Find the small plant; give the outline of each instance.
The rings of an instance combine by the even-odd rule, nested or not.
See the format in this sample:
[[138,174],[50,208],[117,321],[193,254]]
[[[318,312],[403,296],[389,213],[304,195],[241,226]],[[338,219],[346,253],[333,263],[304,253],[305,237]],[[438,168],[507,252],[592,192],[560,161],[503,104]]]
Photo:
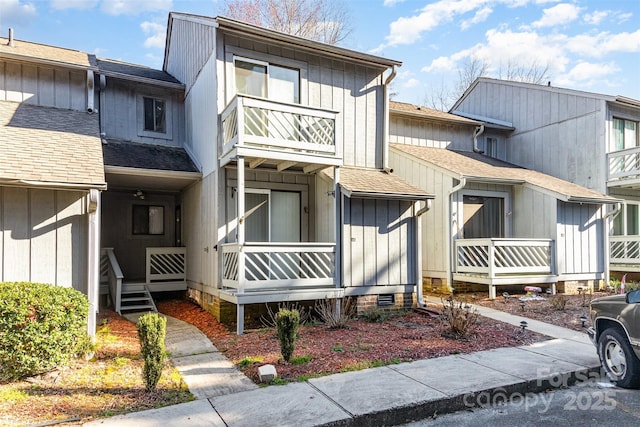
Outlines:
[[261,316],[260,319],[261,324],[266,328],[276,328],[276,317],[277,313],[281,310],[295,310],[299,312],[300,318],[300,324],[304,325],[312,322],[312,317],[308,310],[297,302],[282,302],[278,304],[278,310],[274,312],[269,304],[265,304],[267,311],[266,315]]
[[290,363],[294,365],[304,365],[308,363],[308,362],[312,360],[312,356],[310,355],[304,355],[306,356],[301,356],[295,357],[291,359]]
[[299,329],[300,315],[297,310],[293,310],[281,309],[276,315],[276,321],[277,333],[280,344],[281,352],[283,359],[287,362],[289,362],[295,348],[295,343]]
[[239,363],[239,367],[244,368],[255,364],[260,363],[264,360],[263,359],[262,357],[245,356]]
[[452,297],[450,297],[445,300],[442,300],[443,308],[440,317],[441,322],[447,327],[448,332],[457,338],[464,338],[468,336],[475,327],[478,321],[478,313],[476,309],[472,309],[470,305],[466,304],[461,301],[457,301]]
[[344,350],[343,346],[341,344],[337,344],[333,346],[332,346],[331,350],[335,352],[343,352]]
[[376,323],[381,323],[399,314],[390,310],[386,310],[378,308],[370,308],[363,312],[360,316],[365,320],[369,322]]
[[154,391],[161,376],[165,358],[166,357],[164,341],[166,333],[166,318],[160,316],[156,313],[149,313],[140,317],[137,324],[138,335],[141,345],[141,354],[144,360],[143,373],[143,377],[147,391]]
[[566,307],[567,301],[565,295],[561,294],[557,294],[551,298],[550,297],[549,302],[554,310],[560,311],[564,311]]
[[352,298],[345,298],[341,299],[326,299],[320,300],[315,304],[315,309],[323,323],[330,329],[339,329],[346,328],[348,323],[354,318],[356,309],[354,301]]

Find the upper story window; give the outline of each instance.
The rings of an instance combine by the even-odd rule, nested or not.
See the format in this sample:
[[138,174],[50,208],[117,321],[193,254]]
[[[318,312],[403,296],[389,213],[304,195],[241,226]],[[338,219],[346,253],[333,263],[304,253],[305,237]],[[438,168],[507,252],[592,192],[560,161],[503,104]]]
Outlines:
[[245,58],[235,57],[234,61],[236,93],[247,95],[267,98],[272,100],[290,103],[300,103],[300,71],[296,69],[277,65],[266,62],[257,61]]
[[484,154],[489,157],[493,158],[497,158],[498,156],[498,139],[494,137],[486,137],[485,141],[485,145]]
[[172,140],[172,103],[170,97],[157,96],[160,93],[145,93],[137,95],[137,130],[138,136],[159,139]]
[[151,132],[166,133],[166,102],[162,99],[147,97],[143,97],[144,107],[144,130]]
[[613,124],[611,144],[611,152],[616,151],[633,148],[639,145],[638,130],[638,122],[635,121],[617,118],[613,118]]

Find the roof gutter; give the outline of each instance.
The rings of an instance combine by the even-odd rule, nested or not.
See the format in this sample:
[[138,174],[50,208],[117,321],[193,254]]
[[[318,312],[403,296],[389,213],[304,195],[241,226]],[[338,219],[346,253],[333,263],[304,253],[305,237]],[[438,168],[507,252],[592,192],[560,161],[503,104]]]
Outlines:
[[94,184],[72,183],[48,181],[29,180],[21,179],[0,179],[0,185],[5,185],[25,187],[35,187],[49,189],[74,190],[81,190],[88,191],[92,189],[101,190],[107,190],[107,184]]
[[453,203],[453,194],[454,194],[465,187],[467,183],[467,177],[462,176],[459,183],[450,190],[448,194],[447,213],[446,217],[448,222],[446,227],[447,231],[446,250],[450,261],[447,264],[447,271],[448,287],[453,288],[453,270],[452,265],[454,261],[453,249],[453,237],[454,237],[452,228],[454,221],[458,228],[458,219],[453,221],[452,205]]
[[482,135],[484,132],[485,128],[484,124],[479,125],[481,126],[476,127],[473,133],[473,151],[476,153],[480,154],[484,154],[484,150],[479,149],[478,144],[477,146],[478,141],[478,137]]
[[417,303],[424,308],[427,304],[423,301],[422,266],[422,244],[421,240],[422,232],[422,227],[421,216],[429,210],[431,210],[432,200],[428,198],[424,207],[418,210],[415,214],[415,240],[416,272],[416,287]]
[[382,169],[388,172],[392,172],[388,165],[389,151],[389,114],[390,110],[389,101],[389,85],[396,76],[397,74],[396,66],[392,64],[391,73],[386,78],[383,84],[383,138],[382,161]]

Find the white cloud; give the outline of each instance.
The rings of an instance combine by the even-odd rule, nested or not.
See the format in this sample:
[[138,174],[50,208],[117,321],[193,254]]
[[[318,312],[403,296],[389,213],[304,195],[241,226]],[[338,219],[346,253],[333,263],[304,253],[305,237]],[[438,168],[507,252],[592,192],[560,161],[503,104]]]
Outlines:
[[587,57],[602,57],[606,55],[618,52],[640,52],[640,29],[632,33],[623,32],[625,33],[612,34],[605,32],[593,35],[587,34],[578,35],[567,40],[566,49],[571,52]]
[[420,10],[419,14],[409,17],[402,17],[398,19],[390,24],[390,33],[386,36],[384,44],[374,50],[379,52],[388,46],[393,46],[411,44],[419,40],[422,34],[435,28],[444,23],[451,22],[455,16],[470,12],[490,2],[492,0],[441,0],[436,2],[428,4]]
[[384,0],[383,6],[393,6],[396,4],[401,3],[407,0]]
[[422,68],[421,71],[426,72],[447,72],[456,69],[457,65],[455,58],[441,56],[441,57],[434,59],[431,64]]
[[147,37],[143,45],[147,48],[158,48],[162,49],[165,47],[166,27],[165,25],[147,21],[144,22],[139,25]]
[[31,3],[23,3],[19,0],[0,0],[0,9],[3,22],[11,22],[14,24],[27,24],[36,14],[36,7]]
[[610,11],[595,11],[592,13],[588,13],[583,16],[584,23],[585,22],[589,24],[596,25],[597,25],[601,23],[603,19],[610,15]]
[[415,78],[409,78],[403,85],[402,84],[403,88],[408,89],[418,87],[421,85],[421,81]]
[[493,11],[490,7],[484,7],[476,12],[476,13],[472,19],[462,21],[461,25],[461,29],[464,30],[475,24],[486,21]]
[[51,0],[50,4],[53,9],[57,9],[61,10],[66,9],[90,9],[96,6],[99,0]]
[[543,9],[543,15],[541,19],[532,23],[532,27],[536,28],[547,27],[553,27],[566,24],[577,19],[581,10],[581,8],[575,5],[566,3],[562,3],[547,9]]
[[627,21],[632,18],[633,14],[631,13],[618,13],[616,16],[619,24]]
[[566,73],[561,75],[554,79],[554,85],[570,87],[590,87],[600,83],[607,78],[615,74],[620,69],[613,63],[593,63],[582,61],[580,61]]
[[173,7],[172,0],[102,0],[101,7],[102,12],[111,15],[120,15],[125,14],[134,15],[148,11],[170,11]]

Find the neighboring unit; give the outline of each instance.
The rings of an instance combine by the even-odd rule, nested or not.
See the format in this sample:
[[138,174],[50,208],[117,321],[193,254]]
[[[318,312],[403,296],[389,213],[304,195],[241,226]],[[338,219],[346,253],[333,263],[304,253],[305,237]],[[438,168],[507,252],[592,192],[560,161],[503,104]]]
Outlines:
[[611,96],[547,86],[483,78],[478,78],[452,108],[451,113],[480,121],[507,122],[515,129],[502,135],[495,135],[501,159],[569,181],[624,201],[620,213],[612,210],[613,226],[605,228],[608,238],[607,262],[612,275],[619,277],[623,274],[640,272],[640,129],[640,101],[620,96]]
[[602,205],[615,203],[616,199],[549,175],[517,166],[497,159],[504,156],[504,144],[498,141],[514,130],[509,124],[497,121],[479,121],[414,105],[392,102],[390,113],[390,165],[405,179],[436,197],[431,210],[424,215],[422,276],[427,290],[451,289],[462,290],[488,285],[490,298],[495,298],[498,286],[514,286],[539,283],[555,293],[557,283],[565,291],[579,283],[593,283],[605,278],[605,257],[603,243],[607,221]]
[[0,282],[29,281],[72,287],[86,294],[90,304],[88,330],[94,334],[98,301],[100,202],[100,190],[106,189],[97,115],[93,113],[95,99],[93,89],[97,67],[88,55],[72,50],[21,42],[13,39],[11,32],[9,39],[0,38]]

